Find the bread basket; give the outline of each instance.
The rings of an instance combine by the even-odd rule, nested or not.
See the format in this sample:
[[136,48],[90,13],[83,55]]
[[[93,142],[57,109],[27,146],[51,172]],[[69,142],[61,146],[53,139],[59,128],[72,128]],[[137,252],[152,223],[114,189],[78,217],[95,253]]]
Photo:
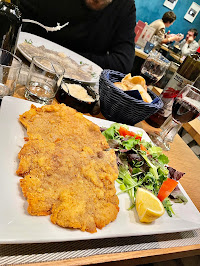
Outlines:
[[151,103],[147,103],[142,100],[139,100],[128,95],[122,90],[116,87],[113,83],[116,82],[120,82],[124,78],[125,74],[112,70],[106,69],[101,72],[99,83],[100,105],[101,111],[105,118],[109,120],[130,125],[134,125],[139,122],[146,119],[150,116],[155,113],[161,108],[162,108],[163,104],[162,100],[154,93],[148,89],[148,93],[149,93],[153,100]]

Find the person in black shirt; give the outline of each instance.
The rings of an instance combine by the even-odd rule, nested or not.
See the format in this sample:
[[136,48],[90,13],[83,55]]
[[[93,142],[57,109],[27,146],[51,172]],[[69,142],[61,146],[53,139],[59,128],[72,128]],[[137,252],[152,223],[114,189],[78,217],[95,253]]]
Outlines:
[[135,27],[136,13],[134,0],[59,0],[55,1],[51,0],[21,0],[19,6],[23,18],[37,21],[46,26],[55,27],[59,23],[62,25],[69,21],[69,25],[56,32],[47,32],[46,30],[35,24],[29,23],[24,23],[22,30],[28,32],[35,34],[59,44],[89,59],[105,69],[111,69],[119,71],[123,73],[130,73],[133,65],[135,52],[134,39],[135,35],[134,30]]

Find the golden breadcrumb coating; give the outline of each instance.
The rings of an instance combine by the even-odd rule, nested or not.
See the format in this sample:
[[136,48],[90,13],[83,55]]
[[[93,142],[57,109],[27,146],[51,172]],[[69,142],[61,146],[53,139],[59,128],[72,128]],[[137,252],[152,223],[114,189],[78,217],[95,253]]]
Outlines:
[[27,199],[28,203],[28,212],[32,215],[47,215],[51,214],[51,222],[63,227],[76,228],[93,233],[96,232],[97,228],[102,228],[116,219],[119,210],[118,206],[119,202],[117,197],[114,183],[118,175],[115,153],[109,146],[105,138],[101,133],[99,127],[85,118],[79,113],[63,104],[57,104],[55,105],[49,105],[36,108],[33,104],[30,110],[21,115],[19,119],[27,130],[28,137],[27,142],[23,147],[19,153],[20,164],[16,173],[24,178],[19,181],[24,195]]

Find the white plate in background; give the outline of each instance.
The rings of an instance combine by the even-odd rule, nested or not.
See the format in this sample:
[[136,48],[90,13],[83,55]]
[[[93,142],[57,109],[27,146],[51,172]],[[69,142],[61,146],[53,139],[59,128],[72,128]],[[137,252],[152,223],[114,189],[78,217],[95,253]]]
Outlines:
[[[21,49],[19,45],[19,44],[24,43],[25,40],[30,41],[32,41],[32,44],[37,47],[43,45],[47,49],[66,54],[68,56],[72,59],[79,65],[81,61],[84,65],[84,63],[90,66],[92,66],[92,68],[94,75],[91,80],[85,81],[87,80],[77,80],[84,83],[93,84],[98,83],[100,75],[103,69],[99,66],[93,62],[86,58],[62,46],[46,39],[30,33],[24,32],[20,32],[17,47],[21,54],[30,62],[32,61],[32,57]],[[67,75],[64,77],[69,78]]]

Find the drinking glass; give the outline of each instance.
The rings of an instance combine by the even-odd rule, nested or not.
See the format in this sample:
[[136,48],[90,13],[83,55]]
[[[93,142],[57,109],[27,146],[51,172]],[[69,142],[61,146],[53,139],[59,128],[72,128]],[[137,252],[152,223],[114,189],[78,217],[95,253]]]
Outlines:
[[163,55],[156,51],[151,51],[149,55],[143,64],[141,68],[141,76],[143,76],[146,81],[147,86],[151,85],[155,83],[161,79],[170,65],[170,61],[163,56]]
[[159,49],[161,47],[162,39],[162,38],[156,35],[153,35],[153,36],[150,41],[151,41],[152,44],[153,42],[154,48],[155,50]]
[[12,96],[14,92],[22,64],[21,60],[16,56],[9,52],[3,49],[0,49],[0,104],[2,99],[5,96]]
[[25,98],[31,101],[32,101],[43,104],[51,104],[55,96],[57,91],[61,84],[63,76],[65,71],[63,67],[57,62],[52,60],[45,57],[38,56],[34,56],[32,60],[27,80],[25,92]]
[[171,148],[170,147],[169,143],[172,142],[175,136],[181,127],[182,123],[186,123],[193,120],[194,119],[199,116],[200,112],[200,90],[197,88],[193,86],[188,84],[182,89],[174,100],[174,102],[172,108],[172,115],[168,117],[168,118],[162,126],[160,135],[151,135],[150,137],[151,139],[156,145],[161,147],[165,150],[169,150]]
[[148,41],[147,40],[145,47],[144,48],[144,52],[148,54],[151,52],[154,47],[154,44]]

